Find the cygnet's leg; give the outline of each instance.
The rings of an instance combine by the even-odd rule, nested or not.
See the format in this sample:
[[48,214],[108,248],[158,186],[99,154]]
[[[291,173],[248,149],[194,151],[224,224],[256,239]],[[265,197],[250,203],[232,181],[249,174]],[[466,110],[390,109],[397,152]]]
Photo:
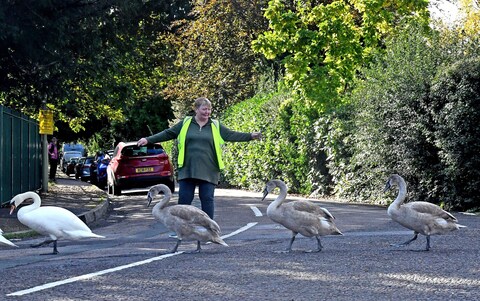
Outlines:
[[307,253],[309,253],[320,252],[323,248],[323,247],[321,243],[320,238],[319,236],[315,236],[315,237],[317,241],[317,249],[304,251]]
[[282,251],[276,251],[276,253],[288,253],[292,252],[292,246],[297,234],[299,233],[292,232],[292,236],[289,243],[288,248],[287,246],[286,250]]
[[414,236],[409,240],[403,243],[397,244],[391,244],[391,246],[405,246],[409,244],[413,241],[417,239],[418,235],[418,232],[414,232]]
[[202,250],[201,249],[200,241],[197,241],[197,248],[195,250],[191,251],[188,251],[184,253],[191,254],[198,253]]
[[180,245],[182,241],[181,239],[177,238],[177,240],[176,244],[172,250],[168,252],[171,253],[176,253],[178,248]]
[[57,249],[57,240],[54,240],[53,243],[53,252],[52,254],[54,255],[59,253]]
[[426,238],[426,251],[429,251],[430,247],[430,235],[427,235]]

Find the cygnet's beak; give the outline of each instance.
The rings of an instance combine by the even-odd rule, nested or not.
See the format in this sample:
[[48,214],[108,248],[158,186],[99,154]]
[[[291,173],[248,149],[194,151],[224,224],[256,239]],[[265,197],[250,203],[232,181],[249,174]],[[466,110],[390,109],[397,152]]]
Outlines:
[[264,200],[269,193],[269,192],[266,187],[263,192],[263,196],[262,201]]
[[391,186],[390,181],[387,181],[385,187],[383,191],[383,193],[388,192],[386,191],[390,190]]
[[12,204],[10,210],[10,215],[13,215],[11,214],[15,211],[16,207],[15,204]]
[[148,204],[147,202],[147,207],[149,207],[153,199],[150,193],[147,194],[147,198]]

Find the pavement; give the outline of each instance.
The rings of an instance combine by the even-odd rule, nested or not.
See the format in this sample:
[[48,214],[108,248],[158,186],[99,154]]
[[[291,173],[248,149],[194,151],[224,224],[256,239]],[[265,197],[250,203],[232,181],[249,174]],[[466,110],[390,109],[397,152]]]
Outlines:
[[[41,206],[56,206],[64,208],[72,212],[88,225],[91,226],[103,218],[107,213],[110,202],[106,192],[88,182],[84,182],[68,176],[58,169],[56,182],[49,182],[48,192],[42,192],[36,191],[40,196],[42,200]],[[5,234],[30,231],[30,229],[19,222],[16,214],[18,210],[10,216],[10,207],[2,207],[0,210],[0,228]],[[29,204],[32,202],[27,200],[23,204]]]

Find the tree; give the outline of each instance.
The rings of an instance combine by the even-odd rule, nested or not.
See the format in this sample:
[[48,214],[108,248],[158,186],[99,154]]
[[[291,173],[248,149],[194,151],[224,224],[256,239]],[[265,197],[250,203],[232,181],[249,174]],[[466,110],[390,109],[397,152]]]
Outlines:
[[[0,103],[34,116],[45,103],[54,110],[56,119],[67,122],[74,132],[79,132],[85,129],[85,124],[96,120],[123,121],[125,111],[140,98],[155,96],[161,89],[158,76],[150,77],[161,73],[154,69],[159,65],[145,61],[149,59],[158,59],[161,55],[150,56],[149,51],[156,42],[157,33],[166,31],[170,22],[188,12],[189,5],[188,1],[152,1],[102,0],[98,1],[84,0],[32,0],[20,1],[6,0],[0,6]],[[158,91],[148,91],[141,86],[142,75],[148,79],[150,87],[159,86]],[[137,76],[135,80],[129,72],[135,72]]]
[[428,1],[413,1],[409,0],[393,1],[376,0],[372,1],[359,0],[355,1],[296,0],[292,1],[271,0],[265,14],[269,22],[269,30],[263,33],[254,43],[254,50],[264,54],[268,59],[280,58],[285,68],[285,77],[286,83],[299,93],[308,106],[316,108],[321,111],[325,110],[329,102],[334,107],[340,102],[340,97],[349,87],[360,67],[366,64],[375,52],[384,47],[383,39],[390,34],[399,23],[408,19],[422,20],[426,23],[428,16],[427,7]]
[[462,23],[461,27],[464,32],[467,36],[478,36],[480,32],[480,2],[477,0],[460,0],[460,10],[463,14]]
[[451,33],[430,31],[426,32],[414,26],[409,26],[387,42],[387,53],[376,57],[375,62],[367,69],[362,70],[364,77],[354,89],[351,102],[355,105],[354,117],[355,127],[352,131],[352,155],[343,174],[344,180],[338,182],[346,197],[378,201],[384,197],[379,189],[390,173],[399,173],[409,182],[409,197],[413,200],[421,200],[442,204],[449,208],[464,209],[472,208],[474,203],[478,201],[473,191],[480,181],[478,174],[473,167],[479,160],[477,155],[479,134],[475,124],[478,117],[479,74],[478,67],[478,44],[473,40],[467,43],[461,43],[459,37],[449,40]]
[[262,57],[251,50],[251,41],[255,39],[259,33],[267,28],[267,23],[261,12],[266,5],[266,1],[248,0],[249,1],[213,0],[211,1],[195,1],[194,9],[187,19],[175,23],[176,33],[165,38],[171,43],[171,47],[176,53],[176,59],[169,76],[169,82],[164,92],[166,97],[174,103],[178,114],[182,115],[190,111],[192,102],[196,98],[202,96],[209,97],[214,105],[215,113],[219,114],[232,104],[237,103],[253,95],[261,73],[260,63]]

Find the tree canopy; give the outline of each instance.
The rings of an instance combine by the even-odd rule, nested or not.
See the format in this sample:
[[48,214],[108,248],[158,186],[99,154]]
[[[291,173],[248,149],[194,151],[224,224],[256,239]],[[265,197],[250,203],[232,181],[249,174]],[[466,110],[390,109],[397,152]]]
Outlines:
[[167,31],[172,20],[183,17],[188,11],[190,6],[189,1],[95,0],[30,0],[20,1],[6,0],[0,6],[0,102],[12,108],[17,109],[33,117],[45,103],[55,112],[55,119],[67,123],[74,132],[78,132],[88,127],[87,122],[124,120],[127,108],[138,100],[147,101],[151,96],[157,100],[162,87],[162,75],[155,67],[159,64],[153,62],[152,58],[158,59],[163,53],[151,53],[162,48],[154,46],[159,32]]
[[210,98],[213,103],[216,114],[220,113],[230,106],[253,96],[262,71],[262,55],[254,53],[251,48],[251,42],[263,31],[267,29],[267,20],[262,16],[262,11],[266,6],[266,1],[248,0],[214,0],[210,1],[194,1],[195,5],[188,18],[175,22],[178,31],[166,38],[176,56],[173,68],[169,74],[169,81],[165,90],[165,94],[176,106],[176,111],[182,115],[190,111],[193,99],[202,96]]
[[428,20],[427,1],[413,1],[409,0],[391,1],[372,1],[358,0],[354,1],[296,0],[292,1],[278,0],[271,0],[265,14],[269,22],[269,30],[262,34],[253,44],[255,50],[261,52],[269,59],[280,58],[285,68],[285,82],[301,95],[308,105],[323,110],[328,103],[335,105],[340,100],[340,96],[347,90],[359,67],[367,63],[371,55],[383,47],[383,39],[394,30],[396,25],[409,19]]

